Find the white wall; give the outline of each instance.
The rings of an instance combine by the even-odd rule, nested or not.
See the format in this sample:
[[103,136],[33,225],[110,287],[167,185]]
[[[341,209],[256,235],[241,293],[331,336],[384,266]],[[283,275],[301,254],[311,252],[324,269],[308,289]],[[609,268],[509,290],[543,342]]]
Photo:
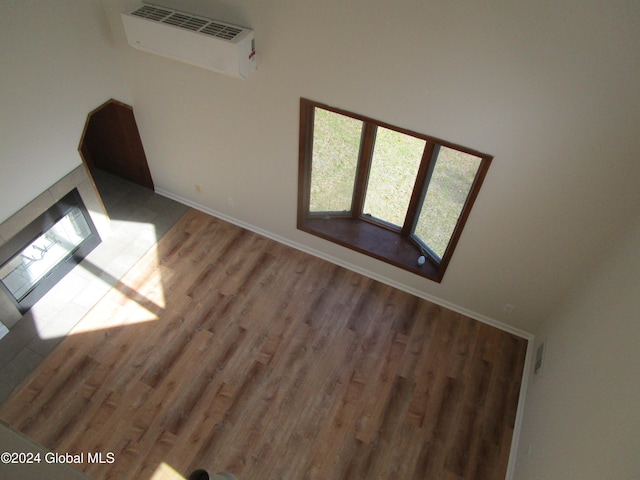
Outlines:
[[1,0],[0,5],[0,152],[0,222],[6,219],[81,163],[77,150],[87,114],[112,96],[124,101],[129,99],[110,34],[102,5],[96,0],[74,0],[54,1],[32,0]]
[[[406,287],[530,331],[560,300],[568,288],[622,227],[633,206],[640,201],[639,122],[640,46],[639,3],[587,1],[551,2],[384,1],[300,0],[159,0],[155,3],[251,27],[257,32],[258,72],[246,82],[132,49],[126,43],[119,13],[140,4],[135,0],[103,0],[123,59],[126,78],[132,89],[133,103],[156,187],[379,275]],[[295,230],[299,99],[303,96],[493,154],[495,159],[442,285],[423,279]],[[506,302],[517,306],[510,316],[501,310]]]
[[577,285],[564,303],[545,323],[539,332],[540,339],[548,339],[543,375],[529,384],[515,476],[515,480],[562,480],[572,478],[584,480],[628,480],[640,478],[640,438],[638,434],[640,419],[640,291],[638,280],[640,276],[640,217],[622,243],[618,241],[586,279]]

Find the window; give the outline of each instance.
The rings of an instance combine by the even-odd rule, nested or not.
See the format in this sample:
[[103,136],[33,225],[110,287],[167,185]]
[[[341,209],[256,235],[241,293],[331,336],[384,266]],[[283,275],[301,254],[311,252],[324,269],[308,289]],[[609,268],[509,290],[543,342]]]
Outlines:
[[352,113],[301,98],[298,221],[299,229],[334,242],[436,281],[441,281],[491,161],[491,156]]

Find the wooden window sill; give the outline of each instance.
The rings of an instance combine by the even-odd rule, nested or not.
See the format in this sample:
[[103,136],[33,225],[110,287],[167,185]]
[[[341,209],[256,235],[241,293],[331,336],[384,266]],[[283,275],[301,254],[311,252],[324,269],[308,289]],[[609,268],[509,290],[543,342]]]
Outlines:
[[437,282],[441,282],[440,268],[427,260],[422,266],[418,265],[418,259],[422,254],[420,248],[411,240],[402,236],[398,233],[365,221],[349,218],[329,217],[331,218],[311,217],[300,221],[297,227],[301,230],[396,266],[405,270]]

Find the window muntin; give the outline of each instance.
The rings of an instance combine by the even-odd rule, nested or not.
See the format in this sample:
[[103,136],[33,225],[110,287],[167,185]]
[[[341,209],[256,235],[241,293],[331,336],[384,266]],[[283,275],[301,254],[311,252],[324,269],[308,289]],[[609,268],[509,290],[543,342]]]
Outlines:
[[[491,156],[349,112],[301,98],[298,228],[437,281],[441,281],[491,161]],[[428,257],[429,262],[418,262],[418,256]]]

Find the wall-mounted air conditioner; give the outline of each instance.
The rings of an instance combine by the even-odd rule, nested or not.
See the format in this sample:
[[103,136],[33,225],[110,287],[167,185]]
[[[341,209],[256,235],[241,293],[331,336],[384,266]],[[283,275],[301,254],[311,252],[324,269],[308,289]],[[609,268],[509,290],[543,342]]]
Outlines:
[[254,31],[246,28],[154,5],[146,4],[131,11],[121,14],[128,41],[133,47],[218,72],[241,78],[248,78],[255,70],[256,64]]

